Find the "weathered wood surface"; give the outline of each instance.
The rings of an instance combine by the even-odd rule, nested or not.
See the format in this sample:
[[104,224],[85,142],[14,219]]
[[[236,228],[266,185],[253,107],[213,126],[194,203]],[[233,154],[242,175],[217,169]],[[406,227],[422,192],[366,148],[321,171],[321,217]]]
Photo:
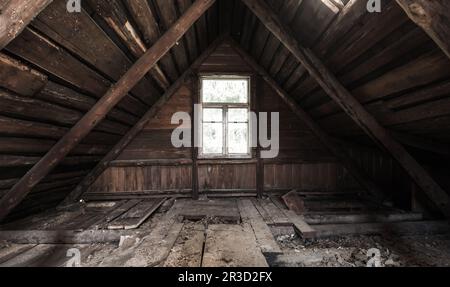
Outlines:
[[307,239],[313,239],[317,237],[317,232],[314,227],[311,226],[305,221],[303,216],[299,216],[294,212],[289,210],[285,210],[284,212],[288,218],[292,223],[296,231],[302,238]]
[[301,215],[305,213],[305,203],[295,189],[292,191],[282,196],[282,198],[288,209],[294,211],[296,214]]
[[259,247],[251,226],[248,224],[244,224],[244,226],[236,225],[210,225],[208,228],[202,267],[237,267],[241,266],[252,267],[269,267]]
[[410,18],[426,32],[446,54],[450,59],[450,3],[445,0],[437,0],[433,1],[425,0],[396,0],[399,5],[403,8]]
[[72,202],[77,200],[97,179],[105,170],[110,162],[116,159],[120,154],[145,127],[153,118],[158,112],[172,97],[177,91],[189,78],[193,72],[214,50],[221,41],[221,39],[218,39],[201,55],[199,57],[183,75],[178,79],[152,107],[116,145],[89,174],[77,187],[64,201],[63,204],[69,204]]
[[12,1],[5,1],[5,3],[1,3],[0,26],[0,50],[4,48],[7,44],[17,37],[20,33],[44,8],[52,2],[52,0],[44,0],[26,1],[14,0]]
[[339,81],[323,63],[316,57],[312,51],[301,46],[284,25],[278,17],[266,4],[259,0],[243,0],[246,5],[255,13],[266,26],[293,54],[303,65],[311,75],[335,102],[373,139],[385,147],[390,153],[401,165],[410,176],[421,188],[428,197],[443,214],[450,217],[450,202],[447,193],[442,189],[422,166],[408,153],[405,148],[394,139],[385,128],[381,126],[377,120],[369,113]]
[[241,216],[244,223],[250,224],[252,228],[259,246],[263,252],[282,252],[274,237],[268,225],[264,221],[258,211],[253,204],[251,200],[247,199],[247,200],[243,199],[238,201],[238,205]]
[[152,267],[160,265],[166,260],[180,233],[184,225],[183,223],[179,221],[179,214],[184,206],[183,202],[177,201],[171,208],[157,223],[154,229],[153,229],[142,236],[133,237],[138,241],[135,245],[117,249],[113,251],[110,257],[107,258],[99,265],[105,267],[123,266],[126,267]]
[[377,213],[347,214],[342,214],[324,213],[322,214],[309,214],[305,215],[305,222],[311,225],[334,224],[342,224],[363,223],[378,222],[383,223],[390,222],[413,221],[419,221],[423,220],[423,214],[419,213]]
[[448,234],[450,231],[450,225],[445,221],[420,221],[416,222],[412,222],[372,223],[350,224],[324,225],[315,225],[316,235],[317,238],[323,238],[336,236],[357,235],[395,235],[399,236],[418,235],[422,235],[427,234],[431,235],[436,234]]
[[214,3],[214,0],[197,0],[181,18],[159,39],[157,43],[150,48],[133,66],[101,99],[72,129],[69,133],[64,136],[18,183],[0,200],[0,220],[4,219],[6,215],[20,203],[30,191],[36,185],[88,134],[106,115],[145,75],[157,62],[161,57],[167,53],[170,49],[208,8]]
[[369,193],[374,197],[379,198],[383,193],[368,176],[361,171],[361,170],[341,146],[335,143],[334,139],[329,136],[293,99],[289,96],[287,92],[283,90],[261,66],[247,53],[235,44],[234,47],[247,63],[255,69],[262,77],[276,92],[290,108],[301,121],[307,125],[307,126],[317,137],[339,160],[352,174],[359,183],[366,188]]
[[188,200],[189,204],[185,204],[185,206],[181,212],[180,215],[187,219],[192,220],[199,220],[207,218],[211,218],[226,221],[237,223],[240,222],[240,216],[236,200],[234,199],[221,200],[220,198],[215,200],[199,201],[189,201]]
[[110,243],[119,243],[121,236],[132,235],[139,234],[131,231],[96,230],[77,231],[69,230],[50,231],[33,230],[28,230],[24,231],[0,231],[0,240],[18,244],[79,244]]
[[137,229],[141,225],[164,203],[166,199],[164,197],[163,199],[149,200],[143,201],[138,204],[121,216],[108,224],[108,229],[113,230],[119,230],[123,229],[126,230]]

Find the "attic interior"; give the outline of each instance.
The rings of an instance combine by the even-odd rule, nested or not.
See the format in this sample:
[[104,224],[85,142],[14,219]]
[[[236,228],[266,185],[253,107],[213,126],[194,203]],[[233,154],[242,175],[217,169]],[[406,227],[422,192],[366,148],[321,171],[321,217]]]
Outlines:
[[[379,248],[382,266],[450,266],[449,214],[450,162],[450,5],[449,1],[401,0],[381,0],[381,11],[370,12],[366,0],[83,0],[80,11],[70,11],[66,0],[0,0],[0,223],[0,266],[68,266],[67,249],[76,248],[81,252],[81,266],[247,267],[302,266],[359,267],[368,265],[367,249]],[[276,157],[265,158],[268,146],[261,143],[261,114],[268,114],[268,138],[280,138]],[[173,144],[173,134],[181,126],[173,115],[189,115],[193,118],[182,130],[191,136],[180,148]],[[260,116],[255,129],[246,113],[251,111]],[[259,144],[251,145],[251,133],[256,133]],[[199,106],[203,114],[198,121],[193,115]],[[280,116],[276,125],[273,114]],[[194,144],[199,137],[202,146]]]

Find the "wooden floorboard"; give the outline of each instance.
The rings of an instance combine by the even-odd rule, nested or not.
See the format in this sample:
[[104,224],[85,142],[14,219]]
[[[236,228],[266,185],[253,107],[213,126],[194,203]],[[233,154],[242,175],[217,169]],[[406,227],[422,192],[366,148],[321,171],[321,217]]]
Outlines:
[[164,198],[162,199],[150,200],[146,200],[141,202],[135,206],[118,218],[113,221],[108,225],[108,229],[112,230],[116,230],[125,229],[123,230],[137,229],[142,224],[163,204],[166,199]]
[[444,221],[419,221],[417,222],[403,222],[381,223],[342,224],[326,225],[315,225],[316,235],[317,238],[323,238],[336,236],[359,235],[385,235],[398,236],[421,235],[427,234],[431,235],[438,234],[450,234],[450,226],[448,222]]
[[263,252],[282,252],[274,237],[269,227],[265,222],[253,204],[251,200],[243,200],[239,200],[238,203],[240,214],[241,212],[242,221],[251,225],[256,238],[258,244],[260,248]]
[[206,243],[205,244],[205,250],[202,267],[238,267],[242,266],[251,267],[269,267],[258,245],[258,244],[249,224],[243,224],[243,226],[239,225],[212,225],[208,227]]

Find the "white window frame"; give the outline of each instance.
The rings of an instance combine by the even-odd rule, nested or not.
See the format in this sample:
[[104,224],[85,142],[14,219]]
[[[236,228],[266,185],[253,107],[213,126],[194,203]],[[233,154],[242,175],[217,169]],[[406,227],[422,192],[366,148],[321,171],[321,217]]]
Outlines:
[[[237,75],[206,75],[204,76],[200,76],[199,80],[200,92],[200,101],[201,109],[200,107],[199,132],[199,139],[200,143],[199,154],[200,159],[252,159],[251,135],[252,135],[250,114],[251,108],[251,76]],[[205,103],[203,100],[203,80],[246,80],[248,83],[248,99],[247,103]],[[205,154],[203,151],[203,112],[204,108],[219,108],[223,110],[222,122],[223,124],[223,147],[222,154]],[[228,128],[229,124],[228,119],[228,110],[234,108],[247,109],[248,113],[247,126],[248,135],[247,142],[247,154],[232,154],[228,153]]]

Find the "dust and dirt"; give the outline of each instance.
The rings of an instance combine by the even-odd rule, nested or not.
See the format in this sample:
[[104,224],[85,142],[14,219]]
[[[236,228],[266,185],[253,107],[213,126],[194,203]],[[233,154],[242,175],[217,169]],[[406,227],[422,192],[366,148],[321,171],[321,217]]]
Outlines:
[[441,267],[450,266],[450,235],[394,237],[380,236],[351,236],[325,239],[315,240],[304,240],[299,237],[292,228],[288,227],[272,228],[272,230],[276,239],[285,254],[298,254],[298,256],[314,257],[316,259],[303,264],[296,262],[294,265],[317,267],[365,267],[374,254],[368,254],[370,249],[374,249],[379,250],[380,266],[385,267],[418,267],[439,266]]

